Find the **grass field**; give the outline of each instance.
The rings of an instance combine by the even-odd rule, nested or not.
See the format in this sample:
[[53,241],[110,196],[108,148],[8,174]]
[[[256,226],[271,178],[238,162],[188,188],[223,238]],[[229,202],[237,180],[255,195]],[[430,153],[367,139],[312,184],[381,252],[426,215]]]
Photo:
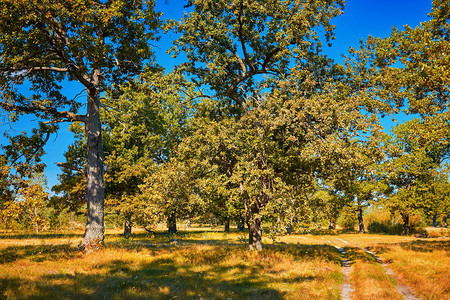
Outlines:
[[[196,228],[195,230],[183,231],[172,237],[160,232],[151,235],[137,231],[130,240],[122,238],[119,231],[107,231],[106,247],[94,253],[86,254],[79,252],[76,247],[81,238],[82,232],[60,233],[46,233],[38,235],[29,235],[22,233],[0,233],[0,298],[13,299],[31,298],[36,299],[66,298],[73,299],[135,299],[139,298],[162,299],[339,299],[343,277],[340,252],[333,246],[344,247],[352,264],[352,272],[348,279],[353,288],[352,299],[403,299],[396,289],[397,282],[409,286],[421,299],[449,299],[450,249],[450,240],[443,238],[420,239],[408,237],[363,234],[294,235],[281,237],[274,242],[264,238],[264,249],[260,252],[247,252],[244,233],[234,232],[227,234],[203,228]],[[390,277],[376,260],[362,249],[368,247],[383,259],[387,261],[396,274],[396,280]]]

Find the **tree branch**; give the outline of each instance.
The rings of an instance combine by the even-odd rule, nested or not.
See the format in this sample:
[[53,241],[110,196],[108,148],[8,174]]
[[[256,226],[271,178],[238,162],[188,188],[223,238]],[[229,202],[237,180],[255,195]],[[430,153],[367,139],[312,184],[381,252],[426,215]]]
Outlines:
[[74,122],[78,121],[81,122],[85,122],[87,116],[83,115],[79,115],[72,113],[68,111],[58,111],[52,107],[47,107],[43,105],[35,105],[25,106],[12,104],[10,103],[0,102],[0,108],[1,108],[7,111],[17,111],[27,113],[34,113],[39,112],[48,114],[54,118],[58,121],[65,120],[63,121]]

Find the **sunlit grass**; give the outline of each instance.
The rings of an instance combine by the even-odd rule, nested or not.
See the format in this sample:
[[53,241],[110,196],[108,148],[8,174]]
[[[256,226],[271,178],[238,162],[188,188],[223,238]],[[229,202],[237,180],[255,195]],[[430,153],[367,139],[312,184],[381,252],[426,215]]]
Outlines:
[[359,248],[345,248],[349,258],[352,262],[352,272],[350,275],[350,282],[353,287],[354,291],[351,298],[360,300],[365,299],[403,299],[402,295],[398,293],[395,286],[396,282],[390,277],[386,273],[382,266],[378,263],[374,257]]
[[201,232],[196,234],[180,234],[176,236],[178,243],[171,243],[167,235],[157,234],[152,238],[145,238],[144,234],[139,234],[132,239],[126,240],[114,234],[108,236],[109,243],[105,249],[88,255],[78,252],[75,244],[61,238],[61,243],[51,238],[43,244],[22,244],[30,239],[14,239],[17,244],[13,246],[8,239],[0,239],[2,253],[0,274],[2,295],[8,298],[114,298],[120,299],[137,298],[197,298],[310,299],[339,299],[339,286],[342,281],[339,253],[332,247],[324,245],[268,244],[262,252],[249,252],[246,245],[240,242],[240,232],[229,235],[213,232]]
[[399,299],[394,280],[389,277],[375,260],[357,247],[369,247],[391,263],[391,268],[395,270],[402,284],[409,285],[417,295],[425,299],[449,299],[449,245],[446,239],[419,239],[412,237],[350,234],[304,235],[293,235],[264,240],[264,250],[260,252],[248,252],[246,243],[247,233],[234,231],[230,233],[203,227],[170,235],[158,230],[154,234],[136,230],[131,238],[123,239],[121,230],[108,230],[106,237],[106,248],[87,255],[77,250],[83,232],[51,233],[39,235],[14,233],[0,234],[0,292],[0,298],[96,298],[127,299],[131,298],[182,299],[190,298],[199,299],[339,299],[339,288],[343,281],[340,252],[332,245],[344,246],[353,264],[353,272],[349,278],[354,290],[352,297],[356,299]]
[[374,250],[390,263],[391,267],[398,276],[400,283],[410,286],[415,293],[420,297],[424,299],[450,299],[450,255],[449,257],[450,244],[450,240],[432,239],[420,240],[397,244],[384,244],[374,247]]

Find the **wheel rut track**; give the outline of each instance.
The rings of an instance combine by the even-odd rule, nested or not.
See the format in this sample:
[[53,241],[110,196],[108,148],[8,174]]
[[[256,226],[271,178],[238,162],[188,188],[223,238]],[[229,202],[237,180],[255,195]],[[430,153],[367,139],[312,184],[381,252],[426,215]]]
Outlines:
[[[399,280],[394,271],[390,268],[386,262],[385,262],[378,256],[367,248],[364,248],[358,245],[351,245],[357,247],[363,250],[370,255],[375,258],[378,263],[382,266],[388,276],[390,276],[397,283],[396,286],[397,291],[407,300],[419,300],[421,299],[416,296],[415,296],[411,288],[405,285],[399,284]],[[344,243],[349,245],[350,243],[347,241],[339,238],[335,238],[338,240]],[[328,242],[334,246],[339,249],[337,246],[333,245],[333,243],[329,241]],[[346,299],[343,296],[342,299]]]
[[341,253],[342,257],[341,256],[342,271],[344,276],[344,280],[342,285],[340,287],[340,295],[342,300],[350,300],[352,292],[354,291],[352,285],[350,284],[349,277],[352,271],[352,265],[350,260],[344,248],[339,247],[335,245],[330,241],[325,239],[326,238],[320,237],[330,244],[336,248]]

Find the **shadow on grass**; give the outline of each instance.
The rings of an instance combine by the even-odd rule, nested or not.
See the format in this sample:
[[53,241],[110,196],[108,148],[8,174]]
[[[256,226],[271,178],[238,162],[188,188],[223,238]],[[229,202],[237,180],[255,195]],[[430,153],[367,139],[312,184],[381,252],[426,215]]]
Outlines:
[[[95,265],[90,273],[63,273],[45,274],[31,281],[21,278],[0,278],[0,290],[5,292],[0,297],[44,299],[56,298],[83,299],[111,298],[118,299],[198,299],[202,298],[213,299],[283,299],[286,294],[269,286],[275,278],[280,285],[322,280],[320,276],[285,276],[270,267],[284,257],[289,257],[288,261],[321,259],[340,264],[340,254],[335,248],[328,245],[266,245],[263,251],[250,253],[245,246],[231,245],[225,248],[218,244],[216,248],[193,248],[189,246],[163,247],[153,249],[150,255],[154,258],[151,262],[116,259]],[[3,258],[3,262],[11,262],[26,256],[36,261],[59,259],[63,260],[76,255],[76,247],[56,246],[44,246],[9,247]],[[134,248],[138,255],[149,255],[148,251],[140,253],[140,247]],[[24,291],[24,287],[32,287],[31,294]],[[170,257],[157,257],[164,253],[171,253]],[[237,258],[234,263],[229,257]],[[19,253],[17,257],[12,254]]]
[[378,262],[375,257],[374,257],[360,248],[354,247],[345,247],[345,250],[349,259],[350,263],[350,264],[354,264],[357,260],[359,260],[366,263],[378,263]]
[[32,261],[36,262],[49,261],[47,260],[54,261],[64,259],[72,258],[78,255],[83,255],[78,249],[79,248],[66,244],[60,245],[36,245],[14,246],[9,247],[5,248],[0,251],[0,264],[10,263],[20,259],[27,258]]
[[48,239],[69,238],[75,238],[77,237],[82,238],[82,234],[64,233],[38,233],[40,234],[32,233],[3,233],[1,234],[0,235],[0,239]]

